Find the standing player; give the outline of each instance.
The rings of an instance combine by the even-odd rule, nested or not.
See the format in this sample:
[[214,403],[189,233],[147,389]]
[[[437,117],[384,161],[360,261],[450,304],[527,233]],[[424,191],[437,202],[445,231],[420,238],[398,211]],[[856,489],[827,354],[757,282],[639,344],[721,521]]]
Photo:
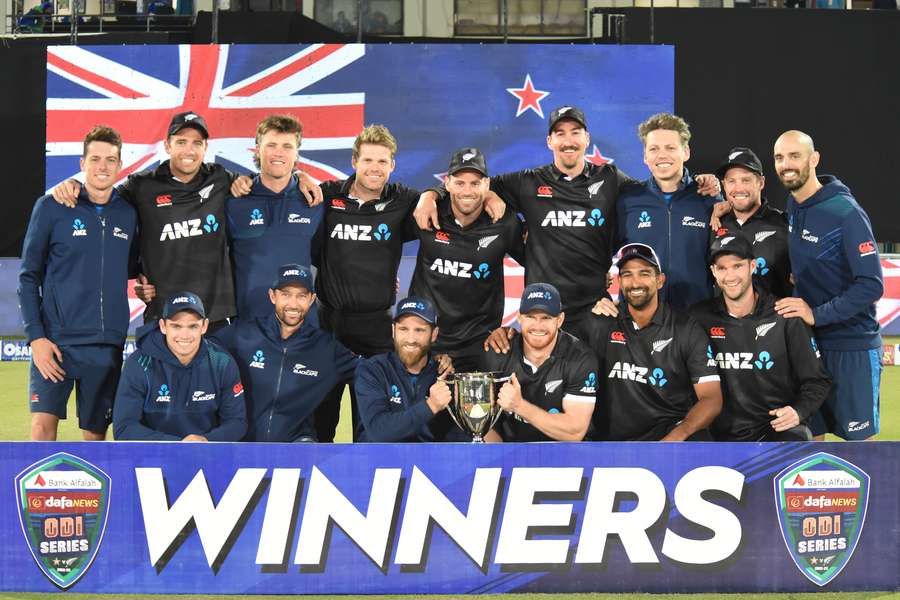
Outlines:
[[813,435],[820,435],[830,431],[845,439],[856,440],[866,439],[878,434],[882,343],[875,305],[884,290],[880,260],[869,218],[853,197],[849,189],[834,176],[815,174],[820,158],[809,135],[799,131],[787,131],[780,136],[774,146],[775,169],[781,182],[790,192],[787,203],[790,259],[795,280],[794,297],[776,301],[776,309],[783,317],[796,317],[813,327],[826,369],[832,377],[832,391],[812,423]]
[[735,147],[729,153],[727,159],[715,174],[722,180],[725,197],[732,211],[721,216],[721,227],[733,233],[741,234],[752,244],[756,262],[756,267],[753,279],[764,289],[778,298],[790,296],[794,290],[790,280],[791,270],[788,249],[788,237],[787,218],[783,212],[770,206],[762,194],[765,182],[761,163],[753,151],[747,148]]
[[655,249],[661,261],[660,268],[666,274],[665,285],[660,291],[660,298],[674,307],[682,309],[711,296],[713,290],[709,274],[705,268],[710,234],[709,225],[713,207],[720,197],[701,195],[698,184],[684,165],[690,157],[690,131],[687,123],[680,117],[667,113],[660,113],[652,116],[638,126],[638,134],[643,145],[643,159],[652,176],[646,181],[623,190],[617,206],[619,239],[623,243],[643,243]]
[[433,305],[427,299],[411,296],[398,303],[392,327],[394,350],[362,361],[358,365],[354,384],[358,398],[362,427],[359,441],[380,442],[468,441],[454,425],[445,410],[451,400],[451,392],[444,380],[441,366],[432,353],[431,346],[438,336],[437,315]]
[[484,195],[487,190],[488,172],[483,154],[477,148],[462,148],[452,156],[445,182],[445,188],[438,201],[439,231],[418,230],[420,244],[409,293],[430,300],[441,308],[440,332],[434,345],[435,353],[450,355],[457,372],[475,371],[482,353],[482,343],[501,323],[504,305],[503,257],[508,254],[523,264],[523,234],[521,224],[516,215],[508,212],[495,224],[484,210]]
[[809,417],[818,410],[830,390],[830,381],[821,362],[810,327],[798,319],[786,319],[775,312],[775,298],[759,284],[753,275],[758,267],[751,242],[738,233],[727,230],[712,243],[710,251],[711,270],[722,295],[699,303],[691,308],[691,314],[710,334],[714,357],[723,381],[724,402],[722,411],[711,426],[714,438],[724,441],[807,441],[813,439],[808,426]]
[[[289,263],[308,265],[312,262],[311,245],[322,219],[322,205],[309,206],[299,189],[298,179],[294,172],[302,136],[302,124],[290,115],[270,115],[257,125],[254,161],[261,172],[254,179],[250,194],[240,198],[231,197],[226,201],[227,229],[233,264],[238,317],[246,319],[271,316],[272,305],[269,292],[273,274],[281,265]],[[307,316],[307,323],[318,321],[312,314]],[[315,303],[310,310],[315,314]]]
[[594,315],[588,325],[590,329],[587,341],[598,357],[601,375],[598,396],[601,400],[594,418],[597,439],[620,441],[628,440],[697,441],[712,440],[708,428],[722,408],[722,394],[715,362],[710,355],[709,340],[701,327],[692,317],[660,301],[658,291],[664,286],[666,277],[660,270],[660,260],[652,248],[639,242],[621,248],[617,262],[621,291],[628,308],[615,317]]
[[137,349],[126,361],[118,387],[114,417],[116,440],[195,441],[239,441],[247,429],[245,401],[238,368],[231,356],[220,346],[203,338],[209,324],[201,299],[191,292],[178,292],[165,301],[159,321],[144,325],[137,333]]
[[225,348],[237,362],[245,388],[248,413],[248,429],[243,441],[274,442],[315,442],[316,436],[313,413],[337,382],[352,377],[358,360],[353,354],[327,333],[309,323],[307,317],[316,300],[311,270],[306,265],[286,264],[273,271],[274,279],[269,281],[270,313],[264,317],[242,318],[210,337]]
[[512,377],[500,389],[498,403],[506,413],[495,428],[485,436],[485,441],[525,442],[530,441],[582,441],[588,430],[596,399],[597,364],[589,349],[575,337],[561,330],[565,317],[559,292],[551,284],[535,283],[526,286],[522,295],[518,317],[521,333],[515,332],[510,340],[510,351],[504,355],[488,349],[482,357],[483,370],[503,373]]
[[121,139],[117,131],[98,125],[84,137],[81,167],[86,179],[74,210],[64,208],[45,195],[36,202],[24,241],[18,293],[26,334],[32,353],[29,388],[31,416],[31,440],[56,440],[59,419],[66,419],[66,406],[74,383],[80,428],[85,440],[103,440],[109,424],[122,362],[122,353],[129,322],[127,291],[129,261],[137,220],[134,209],[119,196],[113,186],[121,166]]

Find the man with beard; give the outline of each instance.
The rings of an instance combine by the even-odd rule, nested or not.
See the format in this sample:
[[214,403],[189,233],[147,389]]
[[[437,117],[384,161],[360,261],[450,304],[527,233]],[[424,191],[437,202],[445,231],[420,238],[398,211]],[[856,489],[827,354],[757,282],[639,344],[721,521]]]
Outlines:
[[545,283],[532,283],[524,289],[521,299],[518,319],[521,330],[510,339],[510,350],[506,355],[487,349],[482,358],[484,370],[503,373],[511,378],[500,389],[498,402],[505,413],[495,428],[484,437],[487,442],[566,441],[582,441],[588,430],[596,399],[597,364],[589,349],[575,337],[561,329],[565,318],[559,291],[552,285]]
[[756,262],[753,280],[762,288],[778,298],[791,296],[793,289],[790,279],[791,272],[788,245],[787,218],[783,212],[770,206],[761,193],[766,183],[761,162],[750,148],[736,147],[729,151],[727,159],[715,173],[722,181],[724,194],[732,210],[721,217],[721,228],[743,236],[751,243]]
[[411,296],[398,303],[392,326],[394,350],[361,361],[357,367],[354,385],[356,391],[362,427],[358,439],[365,442],[411,442],[466,441],[464,435],[453,424],[446,410],[451,400],[451,392],[444,380],[446,374],[431,353],[431,346],[438,337],[437,312],[428,299]]
[[440,331],[433,350],[439,354],[449,354],[458,372],[474,371],[482,354],[482,342],[501,324],[504,306],[503,260],[507,253],[519,262],[524,262],[522,226],[515,214],[507,213],[495,224],[484,211],[484,195],[487,190],[488,174],[484,156],[477,148],[463,148],[453,154],[445,180],[445,189],[437,202],[441,229],[436,231],[418,230],[419,248],[409,294],[428,299],[441,308]]
[[246,391],[248,414],[248,429],[243,441],[274,442],[317,442],[313,414],[336,382],[353,375],[358,358],[327,333],[307,323],[306,318],[315,298],[312,274],[308,266],[287,263],[279,268],[269,290],[269,299],[275,310],[264,317],[241,319],[213,335],[212,339],[227,349],[237,362]]
[[830,382],[822,364],[809,326],[799,319],[786,319],[775,312],[775,298],[752,277],[758,266],[751,242],[738,233],[725,230],[712,244],[710,251],[711,271],[722,295],[692,306],[691,313],[710,334],[714,357],[723,381],[724,402],[722,411],[710,427],[715,439],[723,441],[808,441],[813,438],[807,425],[809,418],[821,405],[830,390]]
[[809,135],[799,131],[787,131],[780,136],[774,146],[775,171],[782,183],[790,192],[787,202],[790,259],[795,281],[794,297],[781,299],[775,305],[777,312],[784,317],[801,319],[814,330],[825,367],[833,381],[832,391],[812,423],[813,434],[817,436],[829,431],[847,440],[867,439],[878,434],[882,343],[875,302],[881,297],[884,287],[879,255],[869,219],[846,186],[832,175],[817,176],[816,171],[820,158]]
[[593,418],[596,440],[618,440],[707,441],[712,439],[707,428],[722,409],[722,394],[717,370],[705,332],[692,317],[660,301],[658,292],[665,284],[665,276],[660,270],[660,259],[652,248],[644,244],[632,243],[621,248],[617,262],[621,292],[628,308],[615,317],[594,315],[589,324],[588,346],[596,353],[601,370],[598,409]]

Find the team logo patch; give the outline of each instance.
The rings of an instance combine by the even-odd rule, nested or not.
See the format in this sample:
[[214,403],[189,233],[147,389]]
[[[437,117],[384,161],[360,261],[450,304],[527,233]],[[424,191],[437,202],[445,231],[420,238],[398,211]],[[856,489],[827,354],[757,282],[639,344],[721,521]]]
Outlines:
[[164,195],[158,195],[155,200],[157,208],[158,207],[172,206],[172,199],[171,195],[166,194]]
[[858,245],[859,252],[861,257],[871,255],[876,253],[876,247],[872,241],[866,241]]
[[835,456],[821,452],[802,459],[783,470],[774,480],[775,503],[783,538],[793,561],[801,572],[816,585],[823,586],[832,581],[846,565],[855,550],[863,528],[870,487],[870,477],[855,465]]
[[725,327],[711,327],[709,331],[710,337],[716,339],[725,339]]
[[761,231],[756,233],[754,237],[754,244],[760,243],[776,233],[773,229],[768,231]]
[[499,238],[499,235],[493,235],[491,236],[487,236],[483,237],[478,240],[478,250],[485,249],[494,241]]
[[58,453],[30,466],[17,476],[15,482],[20,521],[26,542],[39,568],[55,585],[63,589],[69,588],[85,574],[96,556],[106,528],[111,481],[108,475],[94,465],[68,453]]
[[342,199],[336,198],[331,200],[331,207],[333,208],[345,210],[346,208],[346,204],[344,200]]
[[537,188],[536,195],[539,197],[553,197],[553,191],[551,186],[540,186]]
[[655,353],[660,352],[668,346],[672,342],[673,338],[667,338],[669,339],[654,341],[652,345],[653,349],[652,348],[651,354]]
[[446,244],[450,244],[450,237],[448,233],[439,230],[435,232],[435,241]]
[[777,322],[772,322],[770,323],[763,324],[756,327],[756,335],[755,339],[760,339],[758,338],[763,337],[773,328],[774,328]]
[[610,337],[610,342],[622,344],[626,344],[626,339],[624,333],[621,331],[612,331]]

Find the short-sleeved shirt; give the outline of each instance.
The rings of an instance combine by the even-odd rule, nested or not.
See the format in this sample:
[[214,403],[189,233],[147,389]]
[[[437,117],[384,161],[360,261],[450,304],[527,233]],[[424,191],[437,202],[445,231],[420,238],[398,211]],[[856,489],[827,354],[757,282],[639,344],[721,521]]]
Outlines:
[[[595,403],[598,374],[596,361],[589,348],[573,336],[560,330],[556,344],[550,356],[538,368],[525,358],[522,337],[518,332],[510,341],[510,351],[503,355],[488,349],[481,359],[485,370],[502,373],[504,377],[515,373],[521,387],[523,399],[550,413],[563,413],[563,402]],[[523,442],[532,441],[548,441],[552,439],[517,415],[505,413],[495,428],[505,441]]]
[[639,329],[624,304],[617,318],[593,315],[585,325],[589,332],[587,343],[597,356],[601,375],[597,408],[594,415],[595,436],[600,440],[659,440],[684,418],[696,402],[693,384],[720,380],[707,335],[698,323],[690,316],[661,303],[648,326]]

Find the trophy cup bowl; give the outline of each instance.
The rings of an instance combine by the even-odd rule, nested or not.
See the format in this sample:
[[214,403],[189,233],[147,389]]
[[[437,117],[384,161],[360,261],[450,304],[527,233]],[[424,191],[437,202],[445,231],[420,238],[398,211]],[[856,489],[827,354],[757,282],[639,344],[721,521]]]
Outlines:
[[482,443],[486,434],[496,423],[502,411],[497,401],[499,386],[508,381],[510,377],[502,377],[500,373],[483,372],[456,373],[447,382],[451,389],[452,399],[448,407],[449,414],[458,427],[472,436],[472,443]]

